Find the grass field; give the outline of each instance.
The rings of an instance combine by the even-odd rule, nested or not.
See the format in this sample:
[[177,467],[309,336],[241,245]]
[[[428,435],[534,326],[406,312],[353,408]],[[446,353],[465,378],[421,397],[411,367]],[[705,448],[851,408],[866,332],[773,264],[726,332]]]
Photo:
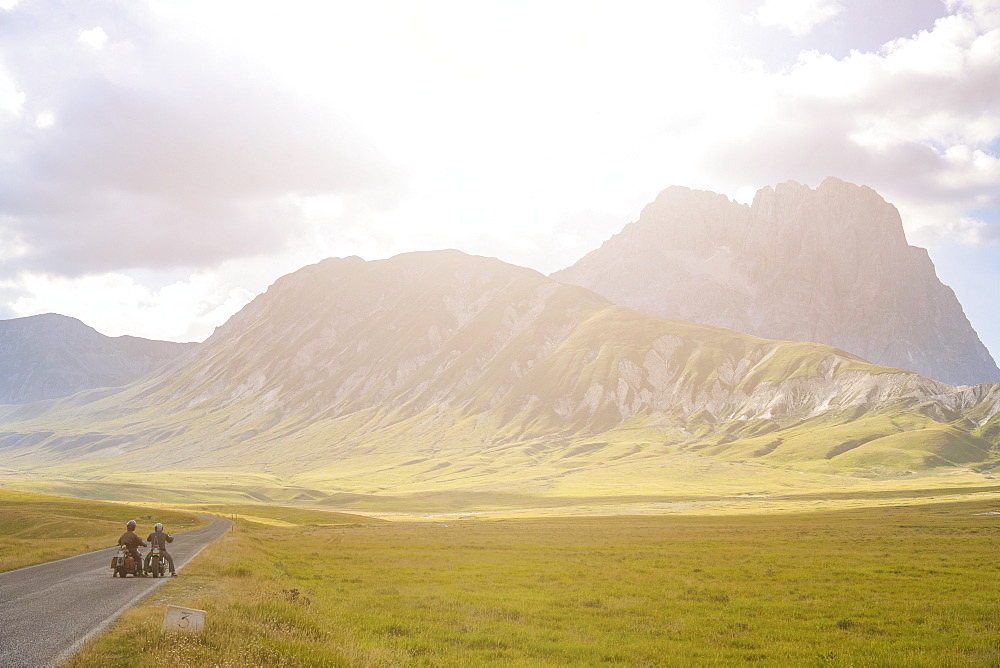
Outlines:
[[97,550],[115,545],[129,519],[137,520],[139,533],[152,531],[154,522],[163,522],[172,534],[204,524],[190,513],[152,508],[139,505],[90,501],[0,489],[0,572]]
[[[147,655],[178,665],[561,665],[667,665],[760,663],[767,665],[993,665],[1000,663],[1000,622],[996,613],[1000,524],[997,501],[979,498],[961,502],[789,514],[727,516],[609,517],[364,523],[362,518],[301,510],[268,518],[279,524],[241,520],[237,530],[211,546],[151,600],[125,614],[114,627],[71,661],[72,666],[126,666]],[[163,636],[158,629],[168,603],[207,610],[207,626],[200,636]]]

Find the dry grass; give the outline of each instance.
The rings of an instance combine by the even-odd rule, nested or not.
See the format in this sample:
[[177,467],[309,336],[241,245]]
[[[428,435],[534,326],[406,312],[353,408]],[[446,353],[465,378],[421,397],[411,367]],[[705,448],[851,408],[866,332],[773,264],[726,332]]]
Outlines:
[[[979,513],[995,510],[995,502],[980,500],[959,503],[786,515],[726,517],[611,517],[325,526],[316,522],[290,527],[242,522],[240,530],[216,543],[149,602],[127,613],[113,629],[70,662],[75,666],[131,666],[143,654],[186,666],[287,665],[591,665],[666,665],[762,663],[766,665],[996,665],[1000,660],[994,589],[1000,570],[995,557],[1000,519]],[[207,629],[198,637],[163,636],[159,630],[166,604],[191,606],[208,611]]]
[[204,524],[190,513],[148,507],[140,505],[90,501],[0,489],[0,572],[80,554],[115,545],[129,518],[139,521],[139,531],[150,529],[155,522],[164,522],[172,533],[177,533]]

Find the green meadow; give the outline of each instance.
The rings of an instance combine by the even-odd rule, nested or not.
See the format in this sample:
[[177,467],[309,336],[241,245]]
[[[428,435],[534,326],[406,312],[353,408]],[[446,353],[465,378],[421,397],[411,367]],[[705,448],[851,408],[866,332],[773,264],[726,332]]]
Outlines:
[[[209,547],[174,580],[69,661],[71,666],[132,666],[144,656],[185,666],[306,665],[737,665],[997,665],[1000,661],[998,602],[1000,520],[998,500],[971,495],[966,501],[794,513],[714,515],[556,517],[393,522],[298,508],[214,506],[213,513],[240,516],[235,530]],[[168,603],[207,610],[206,629],[198,636],[163,635],[159,626]]]
[[190,513],[138,505],[83,500],[0,489],[0,572],[6,571],[114,546],[130,518],[137,520],[139,532],[152,529],[154,523],[163,522],[171,533],[179,533],[205,523]]

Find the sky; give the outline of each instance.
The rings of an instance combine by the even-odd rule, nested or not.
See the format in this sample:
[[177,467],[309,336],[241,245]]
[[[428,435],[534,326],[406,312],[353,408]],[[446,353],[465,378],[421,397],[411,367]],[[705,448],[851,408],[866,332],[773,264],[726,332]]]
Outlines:
[[815,187],[828,175],[872,187],[900,210],[910,244],[927,248],[942,280],[954,289],[984,343],[1000,359],[1000,315],[994,298],[1000,281],[1000,0],[792,0],[436,2],[275,2],[195,0],[0,0],[0,319],[55,312],[78,318],[105,334],[199,342],[280,276],[327,257],[357,255],[371,261],[407,251],[454,248],[551,273],[572,264],[637,217],[643,206],[671,184],[711,190],[745,202],[761,187],[792,180]]

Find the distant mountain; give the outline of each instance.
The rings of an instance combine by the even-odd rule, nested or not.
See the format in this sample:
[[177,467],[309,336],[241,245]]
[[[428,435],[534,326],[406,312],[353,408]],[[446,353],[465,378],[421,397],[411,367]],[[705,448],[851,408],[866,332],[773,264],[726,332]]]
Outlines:
[[560,489],[569,484],[628,487],[686,462],[724,460],[838,471],[887,467],[894,470],[973,464],[990,467],[1000,436],[1000,384],[959,389],[911,373],[874,365],[826,345],[766,340],[720,328],[673,321],[616,306],[589,290],[553,281],[534,271],[452,251],[407,254],[370,263],[357,258],[327,260],[283,277],[217,331],[188,358],[122,390],[85,393],[51,404],[0,408],[0,466],[93,476],[120,471],[243,471],[306,480],[315,488],[368,492],[387,489],[530,485],[532,489]]
[[672,187],[662,192],[638,219],[574,265],[552,275],[556,280],[587,287],[619,304],[664,317],[726,327],[766,338],[826,343],[876,363],[906,369],[955,385],[1000,381],[1000,370],[968,321],[953,291],[941,283],[925,250],[907,245],[899,213],[873,190],[828,177],[816,190],[793,182],[761,189],[748,207],[715,193]]
[[67,396],[86,389],[126,385],[192,349],[194,345],[150,340],[128,336],[113,338],[105,336],[76,319],[56,314],[46,314],[0,321],[0,404],[18,404]]

